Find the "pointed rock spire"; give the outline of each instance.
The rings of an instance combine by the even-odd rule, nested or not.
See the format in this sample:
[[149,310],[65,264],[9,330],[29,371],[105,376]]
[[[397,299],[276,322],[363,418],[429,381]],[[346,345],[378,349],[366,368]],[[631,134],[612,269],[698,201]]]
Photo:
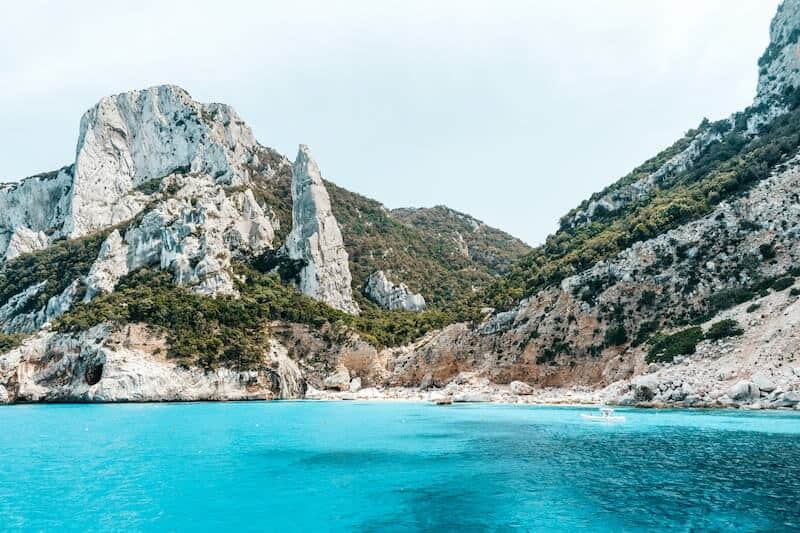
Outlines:
[[330,199],[317,164],[312,158],[309,147],[301,144],[293,168],[292,191],[293,204],[292,213],[293,226],[285,245],[285,251],[289,258],[303,261],[304,265],[299,276],[299,288],[301,292],[344,312],[355,314],[359,312],[357,304],[353,301],[348,256],[344,246],[340,228],[332,212]]

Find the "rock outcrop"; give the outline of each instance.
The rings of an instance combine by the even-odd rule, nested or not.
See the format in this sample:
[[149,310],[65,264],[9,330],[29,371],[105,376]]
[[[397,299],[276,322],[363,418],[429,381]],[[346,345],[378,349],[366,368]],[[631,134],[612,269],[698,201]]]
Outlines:
[[412,293],[404,283],[395,284],[388,280],[388,279],[383,271],[375,271],[367,280],[364,290],[365,295],[380,306],[386,309],[392,310],[421,311],[425,309],[426,305],[424,297],[420,294]]
[[302,262],[303,266],[299,274],[298,288],[302,293],[347,313],[356,314],[360,311],[353,299],[351,284],[352,279],[349,267],[348,254],[344,246],[340,228],[331,210],[330,199],[317,164],[312,158],[309,147],[301,144],[293,167],[292,192],[293,205],[292,210],[292,230],[288,237],[284,248],[286,254],[290,259]]
[[64,223],[63,233],[73,239],[132,218],[145,206],[142,199],[128,193],[149,180],[159,179],[176,172],[208,175],[216,184],[239,185],[247,183],[246,163],[253,159],[256,143],[251,131],[229,106],[218,104],[201,104],[192,100],[187,92],[175,86],[165,85],[139,91],[134,91],[104,98],[82,117],[68,214]]
[[[31,251],[40,244],[40,234],[55,234],[62,226],[69,207],[69,194],[72,188],[73,174],[73,167],[69,166],[54,172],[33,176],[16,183],[0,185],[0,264],[6,259],[12,259],[21,253]],[[9,246],[14,235],[20,235],[24,233],[37,235],[32,246],[22,246],[12,250],[9,258]]]
[[785,0],[780,5],[770,27],[770,43],[767,49],[759,61],[759,77],[757,93],[755,104],[767,107],[775,107],[786,94],[787,88],[795,88],[800,87],[800,34],[800,3],[796,0]]
[[29,339],[20,347],[0,357],[0,387],[5,390],[6,402],[92,402],[238,400],[301,398],[305,393],[305,381],[299,368],[287,355],[286,348],[272,340],[262,370],[238,371],[222,368],[212,371],[195,368],[185,369],[164,357],[165,339],[142,325],[129,325],[118,331],[104,324],[76,336],[42,332]]

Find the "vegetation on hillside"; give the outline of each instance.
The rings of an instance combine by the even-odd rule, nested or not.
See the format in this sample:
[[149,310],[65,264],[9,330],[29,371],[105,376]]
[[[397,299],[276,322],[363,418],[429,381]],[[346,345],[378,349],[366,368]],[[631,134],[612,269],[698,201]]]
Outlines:
[[[494,263],[511,264],[530,250],[525,244],[497,230],[486,231],[485,237],[476,238],[463,234],[463,221],[457,217],[437,217],[437,224],[429,226],[414,223],[395,216],[378,202],[348,191],[331,183],[326,183],[331,199],[333,211],[341,227],[345,245],[349,253],[354,291],[359,294],[369,275],[378,270],[385,270],[393,281],[406,283],[412,290],[423,295],[431,308],[449,308],[454,305],[461,305],[477,290],[493,280],[500,271],[499,267],[486,258],[493,253],[499,258]],[[465,254],[462,246],[454,237],[457,232],[476,246],[475,255]],[[513,246],[505,249],[501,241],[514,242]],[[504,249],[502,254],[497,249]]]
[[109,232],[105,231],[81,239],[56,241],[44,250],[22,255],[0,266],[0,307],[12,297],[24,290],[41,282],[46,283],[37,296],[29,301],[18,313],[30,312],[42,308],[50,298],[63,292],[74,280],[86,275],[97,257],[102,243]]
[[[349,256],[353,290],[361,307],[367,309],[375,306],[361,294],[367,279],[375,270],[384,270],[392,281],[406,283],[410,289],[423,295],[430,308],[441,309],[465,305],[465,301],[472,298],[474,292],[505,272],[531,249],[527,245],[499,230],[483,225],[476,231],[469,217],[445,208],[416,210],[414,216],[406,210],[392,212],[380,203],[342,188],[331,182],[326,182],[334,215],[339,223]],[[279,172],[267,181],[256,181],[254,192],[259,202],[269,207],[280,222],[275,241],[279,246],[285,239],[292,225],[291,169],[275,159],[271,164]],[[464,244],[469,252],[463,253]],[[459,243],[459,235],[465,240]]]
[[468,215],[443,206],[436,206],[432,208],[405,208],[392,210],[390,216],[421,231],[432,238],[442,239],[456,247],[462,255],[466,253],[473,261],[484,266],[491,275],[499,275],[507,273],[517,261],[531,251],[531,248],[520,240],[500,230],[491,227]]
[[669,335],[659,333],[652,338],[649,342],[651,346],[645,358],[648,363],[659,362],[672,362],[676,356],[694,354],[696,350],[696,345],[704,338],[702,328],[695,326],[677,332]]
[[0,354],[7,352],[19,346],[23,340],[23,336],[19,334],[13,334],[11,335],[0,332]]
[[277,274],[263,273],[248,265],[239,265],[239,273],[246,280],[238,284],[240,298],[228,296],[206,297],[174,284],[171,273],[141,268],[122,279],[114,293],[101,295],[89,303],[81,303],[56,321],[55,328],[62,332],[79,332],[108,320],[119,324],[139,322],[162,328],[168,333],[169,355],[185,365],[194,364],[209,369],[222,365],[242,369],[256,368],[262,360],[269,336],[268,322],[278,320],[319,326],[330,324],[332,331],[343,333],[350,329],[377,346],[393,346],[407,343],[431,330],[458,320],[470,318],[467,314],[455,315],[456,312],[432,311],[417,313],[371,309],[359,316],[348,315],[301,294],[294,288],[282,282]]
[[[486,290],[485,299],[488,304],[500,308],[510,307],[523,297],[562,280],[620,252],[637,242],[649,239],[709,213],[720,201],[745,192],[754,184],[768,176],[771,170],[794,155],[800,146],[800,100],[796,91],[786,94],[786,102],[791,111],[762,127],[758,137],[751,138],[746,135],[747,120],[755,110],[740,114],[732,122],[724,121],[702,125],[700,131],[712,129],[721,135],[721,139],[710,144],[702,151],[691,166],[662,183],[645,199],[631,203],[583,224],[565,224],[543,244],[522,260],[509,275],[492,283]],[[612,189],[649,174],[686,144],[685,138],[616,184]]]
[[736,320],[730,319],[726,319],[713,323],[705,334],[705,338],[709,340],[717,340],[733,336],[739,336],[745,333],[744,331]]

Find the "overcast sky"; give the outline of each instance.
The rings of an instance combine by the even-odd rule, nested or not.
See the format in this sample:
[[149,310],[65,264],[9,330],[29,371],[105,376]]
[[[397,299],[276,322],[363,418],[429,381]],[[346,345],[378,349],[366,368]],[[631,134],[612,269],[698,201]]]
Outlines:
[[536,245],[556,228],[558,218],[590,194],[607,185],[699,123],[703,117],[721,118],[748,105],[756,89],[756,62],[768,42],[768,26],[779,0],[535,0],[476,2],[468,0],[260,1],[112,1],[4,2],[0,32],[0,181],[11,181],[73,162],[80,115],[104,95],[165,83],[180,84],[198,100],[231,103],[262,142],[294,157],[299,143],[310,144],[325,178],[394,207],[446,205],[471,214]]

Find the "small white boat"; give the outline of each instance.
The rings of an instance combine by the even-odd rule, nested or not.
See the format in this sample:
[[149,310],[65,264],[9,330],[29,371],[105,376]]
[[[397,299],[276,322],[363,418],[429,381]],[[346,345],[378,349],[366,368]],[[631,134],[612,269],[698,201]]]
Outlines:
[[582,414],[581,417],[585,420],[599,422],[616,423],[625,421],[625,417],[620,415],[614,415],[614,410],[610,408],[600,408],[598,415],[586,414]]

